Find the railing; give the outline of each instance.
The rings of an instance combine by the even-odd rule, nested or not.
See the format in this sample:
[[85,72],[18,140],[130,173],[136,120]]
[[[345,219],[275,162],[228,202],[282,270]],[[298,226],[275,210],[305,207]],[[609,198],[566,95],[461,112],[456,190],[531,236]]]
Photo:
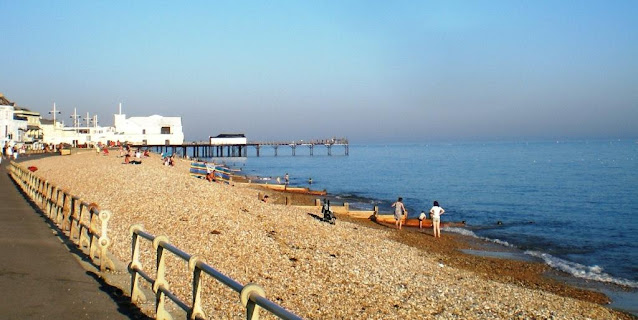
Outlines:
[[114,264],[108,256],[108,248],[111,242],[107,235],[108,229],[108,221],[111,215],[110,211],[104,210],[100,211],[95,203],[90,204],[47,181],[42,179],[30,171],[18,166],[15,162],[11,162],[9,168],[12,178],[21,188],[42,210],[51,221],[60,226],[61,230],[69,232],[68,236],[80,249],[88,248],[89,256],[95,264],[100,266],[101,272],[107,269],[114,270]]
[[[264,290],[260,286],[250,283],[245,286],[220,272],[207,264],[197,256],[189,254],[170,244],[168,238],[164,236],[155,236],[144,231],[141,225],[132,225],[130,231],[132,238],[132,253],[129,268],[131,275],[131,299],[134,303],[140,301],[145,301],[146,298],[140,287],[140,280],[144,278],[152,287],[153,291],[156,295],[156,319],[172,319],[165,307],[165,299],[168,298],[187,313],[188,319],[206,319],[202,306],[201,292],[202,288],[202,272],[210,276],[241,295],[239,300],[246,309],[246,319],[259,319],[259,310],[263,308],[281,319],[302,319],[266,298]],[[170,291],[170,286],[166,279],[166,257],[165,250],[180,258],[188,264],[189,271],[193,273],[192,294],[192,300],[190,304],[179,298],[174,292]],[[143,268],[140,259],[140,239],[151,241],[157,253],[154,270],[157,278],[153,279]]]

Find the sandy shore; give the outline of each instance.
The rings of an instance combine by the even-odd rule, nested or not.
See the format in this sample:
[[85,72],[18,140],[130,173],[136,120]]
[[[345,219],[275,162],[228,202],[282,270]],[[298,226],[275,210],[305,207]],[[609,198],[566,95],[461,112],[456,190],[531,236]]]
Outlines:
[[[369,222],[340,217],[336,225],[330,225],[313,218],[308,210],[283,206],[281,193],[268,192],[274,201],[266,204],[257,199],[258,190],[245,186],[210,183],[188,176],[189,162],[179,161],[174,168],[162,166],[157,154],[139,165],[126,165],[112,153],[109,157],[87,152],[68,156],[24,161],[22,166],[38,166],[36,174],[113,213],[109,226],[113,254],[123,262],[129,263],[131,245],[128,230],[132,224],[142,224],[149,233],[169,236],[171,243],[189,253],[200,255],[212,266],[242,283],[254,282],[264,287],[269,298],[304,318],[315,319],[531,319],[621,319],[630,317],[602,306],[607,300],[601,294],[573,288],[540,276],[547,268],[542,264],[474,256],[461,253],[458,249],[473,247],[463,237],[446,234],[440,239],[432,239],[430,231],[397,230]],[[234,292],[207,278],[203,295],[206,315],[212,319],[241,318],[242,309]],[[170,285],[183,300],[191,301],[190,278],[186,266],[175,258],[169,259]],[[149,244],[144,244],[142,260],[146,268],[152,269],[154,252]],[[299,195],[298,201],[312,201]]]

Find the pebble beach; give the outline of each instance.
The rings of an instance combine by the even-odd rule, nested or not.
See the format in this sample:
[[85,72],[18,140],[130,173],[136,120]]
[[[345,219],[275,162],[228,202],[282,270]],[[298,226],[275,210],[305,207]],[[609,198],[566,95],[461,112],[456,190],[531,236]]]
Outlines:
[[[629,315],[612,310],[603,305],[609,301],[603,294],[575,288],[543,276],[547,269],[543,264],[475,256],[460,253],[459,249],[472,248],[472,243],[462,237],[444,233],[442,239],[434,239],[428,231],[398,230],[370,222],[340,217],[334,226],[313,218],[319,211],[283,205],[282,194],[269,191],[272,201],[266,204],[258,199],[260,190],[249,184],[238,183],[234,185],[207,182],[189,175],[189,161],[177,161],[175,167],[163,166],[158,155],[153,154],[139,165],[127,164],[113,152],[108,157],[89,151],[80,151],[70,156],[61,156],[21,161],[21,167],[37,166],[37,175],[81,198],[113,213],[109,222],[110,252],[124,265],[130,262],[131,248],[130,225],[141,224],[150,234],[167,236],[171,244],[191,254],[197,255],[219,271],[244,284],[257,283],[265,289],[268,298],[303,318],[312,319],[632,319]],[[232,319],[245,317],[237,295],[211,278],[204,277],[204,313],[211,319]],[[168,258],[168,280],[173,291],[186,302],[191,300],[191,276],[185,263],[176,258]],[[141,260],[145,268],[153,270],[155,252],[150,243],[144,243]],[[309,203],[313,199],[296,196],[295,201]],[[262,318],[273,319],[267,312],[261,311]]]

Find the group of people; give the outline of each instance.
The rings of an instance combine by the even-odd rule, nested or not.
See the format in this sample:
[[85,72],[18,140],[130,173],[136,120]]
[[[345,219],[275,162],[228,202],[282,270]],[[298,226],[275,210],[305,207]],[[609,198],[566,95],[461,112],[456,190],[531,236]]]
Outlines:
[[3,145],[2,156],[0,159],[0,163],[1,163],[3,158],[17,160],[19,155],[19,154],[23,154],[27,151],[24,147],[20,148],[16,145],[12,146],[10,146],[7,144]]
[[[432,207],[429,212],[432,220],[433,232],[434,237],[441,237],[440,228],[440,216],[445,213],[445,210],[439,205],[438,201],[434,201]],[[397,201],[392,204],[394,211],[395,224],[398,230],[402,230],[403,221],[407,218],[408,212],[403,203],[402,197],[399,197]],[[425,211],[422,211],[419,217],[419,229],[422,229],[422,224],[426,217]]]
[[130,145],[128,145],[124,148],[121,144],[119,148],[120,153],[120,157],[124,157],[124,164],[142,164],[142,157],[147,158],[151,156],[148,149],[142,151],[141,148],[137,148],[134,152]]
[[162,154],[162,161],[165,166],[174,167],[175,163],[175,153],[173,153],[170,155],[163,153]]

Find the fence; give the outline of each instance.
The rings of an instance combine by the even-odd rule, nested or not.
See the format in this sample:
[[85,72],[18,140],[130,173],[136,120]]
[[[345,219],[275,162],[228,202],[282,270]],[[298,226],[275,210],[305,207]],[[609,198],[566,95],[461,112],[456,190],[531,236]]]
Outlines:
[[[128,269],[131,274],[131,298],[133,302],[144,301],[146,298],[140,287],[140,280],[144,279],[150,284],[156,295],[156,319],[172,319],[165,307],[165,299],[168,298],[187,313],[188,319],[206,319],[205,313],[202,308],[201,294],[202,286],[202,272],[212,277],[226,286],[240,294],[240,301],[246,309],[246,319],[259,319],[259,310],[263,308],[281,319],[301,319],[301,318],[269,300],[265,296],[265,292],[260,286],[250,283],[245,286],[221,273],[204,262],[201,258],[189,254],[170,244],[168,238],[164,236],[155,236],[144,231],[140,225],[132,225],[130,231],[132,238],[132,247],[131,262]],[[193,295],[191,304],[184,301],[171,291],[165,275],[166,267],[166,251],[170,252],[188,264],[189,270],[193,275],[192,291]],[[157,253],[154,270],[157,278],[153,279],[143,268],[140,259],[140,239],[151,241]]]
[[[264,290],[256,284],[243,285],[218,271],[196,256],[191,255],[170,244],[165,236],[154,236],[146,232],[137,224],[131,227],[132,243],[132,255],[129,271],[131,275],[131,300],[135,302],[144,301],[145,297],[139,286],[140,277],[152,284],[153,290],[156,294],[156,319],[173,319],[166,310],[164,302],[167,297],[177,304],[182,310],[186,311],[189,319],[205,319],[203,310],[200,295],[202,287],[201,276],[203,272],[240,294],[240,301],[246,308],[247,319],[259,319],[259,309],[264,309],[281,319],[302,319],[266,298]],[[106,210],[100,211],[96,204],[90,204],[30,172],[12,161],[9,166],[11,177],[44,213],[50,220],[60,226],[63,231],[68,231],[69,238],[81,249],[88,248],[89,256],[101,271],[114,270],[113,262],[108,258],[108,248],[111,242],[107,235],[108,223],[111,213]],[[186,261],[193,274],[193,301],[190,305],[181,300],[170,290],[166,279],[165,250]],[[140,238],[150,240],[157,251],[156,270],[156,280],[152,278],[142,267],[139,251]]]
[[114,270],[114,264],[108,256],[108,248],[111,242],[107,235],[108,229],[108,221],[111,216],[110,211],[104,210],[100,211],[96,204],[90,204],[47,181],[42,179],[30,171],[18,166],[15,162],[11,162],[9,168],[12,178],[21,188],[42,210],[51,221],[60,226],[61,230],[69,232],[68,237],[81,249],[88,248],[89,256],[95,264],[99,266],[101,271],[108,269]]

